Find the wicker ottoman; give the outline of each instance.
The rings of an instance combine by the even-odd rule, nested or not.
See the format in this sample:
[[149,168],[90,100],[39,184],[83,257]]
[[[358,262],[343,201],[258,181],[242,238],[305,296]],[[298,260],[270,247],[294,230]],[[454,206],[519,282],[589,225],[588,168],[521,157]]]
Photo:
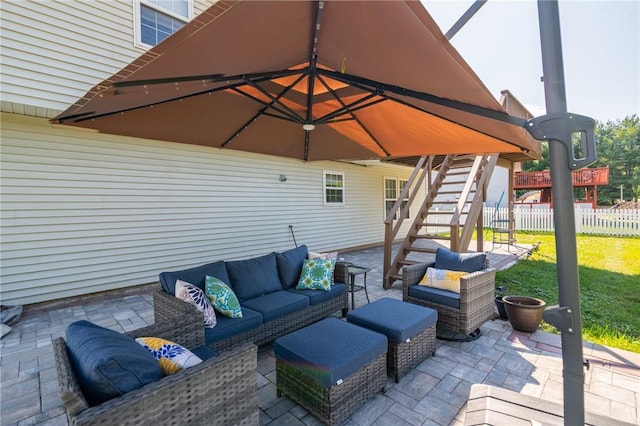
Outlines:
[[338,424],[346,420],[354,411],[375,394],[384,389],[386,381],[386,362],[387,338],[383,335],[338,319],[331,317],[276,339],[274,346],[276,361],[277,396],[286,396],[306,409],[325,423],[331,425]]
[[412,304],[389,298],[381,298],[370,304],[366,305],[349,312],[346,321],[386,335],[388,339],[387,369],[397,382],[420,363],[435,352],[436,344],[436,326],[438,315],[436,310]]

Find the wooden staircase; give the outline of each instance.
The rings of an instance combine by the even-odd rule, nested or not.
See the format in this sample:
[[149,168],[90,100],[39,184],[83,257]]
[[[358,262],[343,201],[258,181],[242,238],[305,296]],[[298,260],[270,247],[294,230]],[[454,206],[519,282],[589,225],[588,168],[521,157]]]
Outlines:
[[[478,246],[477,251],[483,251],[482,212],[486,189],[499,156],[498,154],[485,154],[483,155],[448,155],[434,168],[434,156],[420,158],[403,192],[397,199],[405,200],[411,191],[407,205],[403,207],[398,202],[390,212],[385,222],[384,267],[384,288],[389,290],[395,281],[402,279],[401,270],[402,266],[420,262],[420,254],[436,252],[434,245],[425,244],[425,240],[441,240],[448,241],[445,245],[455,252],[466,252],[472,239],[474,229],[478,229],[477,236]],[[397,235],[419,190],[424,187],[425,180],[428,186],[428,191],[423,203],[393,260],[391,260],[393,243],[397,241]],[[437,169],[437,175],[433,179],[432,172]]]

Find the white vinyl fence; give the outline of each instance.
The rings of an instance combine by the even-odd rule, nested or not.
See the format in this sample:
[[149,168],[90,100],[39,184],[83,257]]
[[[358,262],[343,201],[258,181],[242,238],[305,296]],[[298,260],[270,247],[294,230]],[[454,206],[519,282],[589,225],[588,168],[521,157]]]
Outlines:
[[[640,236],[640,210],[622,209],[613,210],[609,209],[596,209],[576,207],[575,211],[576,233],[618,236]],[[553,214],[553,209],[516,209],[514,211],[514,230],[519,231],[554,231]],[[492,227],[496,224],[496,220],[507,220],[509,211],[505,208],[498,209],[485,207],[484,212],[484,222],[488,227]]]

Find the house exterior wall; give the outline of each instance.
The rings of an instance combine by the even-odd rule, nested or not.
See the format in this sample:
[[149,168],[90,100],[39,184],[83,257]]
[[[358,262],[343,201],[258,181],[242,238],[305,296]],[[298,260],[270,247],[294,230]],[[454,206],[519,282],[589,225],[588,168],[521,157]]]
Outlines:
[[[383,239],[383,177],[407,178],[412,169],[401,166],[364,166],[339,162],[311,162],[183,144],[121,137],[50,124],[46,119],[3,113],[2,117],[1,168],[1,281],[0,298],[3,304],[25,304],[154,282],[162,271],[179,269],[217,260],[239,259],[292,248],[294,244],[289,225],[293,225],[296,242],[316,251],[343,249],[382,243]],[[324,206],[323,201],[323,171],[343,172],[345,177],[345,206]],[[278,181],[281,174],[288,176],[285,182]]]
[[[47,120],[61,112],[97,83],[110,76],[145,51],[134,43],[134,4],[133,0],[101,1],[2,0],[0,4],[2,23],[0,44],[2,69],[0,141],[0,299],[3,304],[27,304],[154,282],[161,271],[185,268],[216,260],[240,259],[294,247],[289,225],[293,225],[296,241],[316,251],[345,249],[383,242],[383,177],[407,179],[412,169],[393,165],[364,166],[339,162],[303,162],[284,158],[166,142],[120,137],[52,124]],[[345,206],[323,205],[323,174],[324,170],[345,173]],[[213,2],[193,1],[195,16]],[[286,182],[278,181],[281,174],[288,176]]]

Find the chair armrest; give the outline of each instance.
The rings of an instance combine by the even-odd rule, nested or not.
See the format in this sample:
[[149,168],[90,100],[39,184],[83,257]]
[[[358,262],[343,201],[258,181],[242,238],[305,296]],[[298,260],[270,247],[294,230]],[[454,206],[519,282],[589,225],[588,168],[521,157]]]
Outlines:
[[205,344],[204,329],[201,321],[202,315],[197,309],[196,312],[191,312],[187,314],[179,320],[169,320],[155,323],[149,326],[130,331],[126,334],[133,338],[142,337],[157,337],[171,341],[189,349],[193,349]]
[[334,282],[340,283],[347,284],[349,283],[349,279],[348,268],[351,263],[341,261],[337,261],[335,265],[334,272]]
[[175,320],[181,318],[182,316],[189,315],[195,312],[201,317],[201,323],[204,324],[204,315],[193,305],[183,301],[172,295],[167,293],[161,288],[160,288],[153,292],[154,310],[154,322],[161,322],[169,320]]
[[407,301],[408,293],[408,287],[416,284],[420,281],[425,274],[428,267],[433,267],[434,263],[432,262],[430,263],[419,263],[410,265],[406,265],[402,267],[402,272],[403,296],[403,300]]
[[471,273],[460,278],[460,301],[461,305],[469,304],[480,299],[485,298],[493,300],[495,291],[495,280],[496,270],[492,268],[488,268],[483,270]]

